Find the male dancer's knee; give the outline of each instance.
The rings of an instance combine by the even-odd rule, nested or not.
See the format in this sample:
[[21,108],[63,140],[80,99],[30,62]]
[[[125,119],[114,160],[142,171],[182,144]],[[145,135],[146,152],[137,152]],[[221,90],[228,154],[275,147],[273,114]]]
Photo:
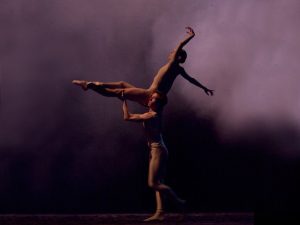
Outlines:
[[160,183],[156,181],[150,180],[148,182],[148,186],[153,189],[155,190],[159,190],[159,187]]

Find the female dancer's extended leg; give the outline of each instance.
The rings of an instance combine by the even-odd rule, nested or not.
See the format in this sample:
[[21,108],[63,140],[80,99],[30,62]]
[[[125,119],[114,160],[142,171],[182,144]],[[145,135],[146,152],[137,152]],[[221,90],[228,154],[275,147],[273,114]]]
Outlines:
[[73,80],[72,83],[82,87],[83,90],[87,90],[90,89],[104,96],[111,97],[125,98],[129,100],[137,102],[144,106],[147,106],[147,104],[152,92],[150,90],[146,89],[138,88],[128,83],[123,81],[115,82],[108,82],[106,83],[94,81],[95,82],[90,82],[82,80]]
[[136,88],[135,86],[127,82],[123,81],[120,81],[116,82],[98,82],[98,85],[99,83],[102,87],[107,88],[113,89],[118,88]]

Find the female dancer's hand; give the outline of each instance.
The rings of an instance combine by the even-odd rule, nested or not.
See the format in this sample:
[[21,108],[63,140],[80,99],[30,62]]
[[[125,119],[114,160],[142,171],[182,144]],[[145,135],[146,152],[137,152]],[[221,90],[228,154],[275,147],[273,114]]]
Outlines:
[[195,36],[195,32],[194,31],[191,27],[187,26],[186,29],[187,29],[187,33],[191,36]]

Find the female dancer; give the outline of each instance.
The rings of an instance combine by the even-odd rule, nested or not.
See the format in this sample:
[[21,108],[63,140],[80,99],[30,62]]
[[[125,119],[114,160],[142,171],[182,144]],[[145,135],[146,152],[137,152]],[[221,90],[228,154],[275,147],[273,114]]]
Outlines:
[[148,89],[138,88],[128,83],[123,81],[106,83],[96,81],[92,82],[83,80],[73,80],[72,83],[79,86],[84,90],[91,89],[104,96],[113,97],[117,97],[121,99],[122,94],[126,99],[140,103],[142,105],[147,106],[150,97],[155,91],[159,91],[165,95],[169,92],[177,76],[180,75],[187,80],[198,87],[203,89],[207,95],[213,95],[213,90],[208,89],[195,79],[188,75],[184,69],[178,64],[184,63],[187,57],[187,52],[182,48],[196,35],[191,27],[186,27],[188,35],[183,41],[182,40],[179,44],[168,56],[168,61],[165,65],[161,67],[155,76],[152,83]]

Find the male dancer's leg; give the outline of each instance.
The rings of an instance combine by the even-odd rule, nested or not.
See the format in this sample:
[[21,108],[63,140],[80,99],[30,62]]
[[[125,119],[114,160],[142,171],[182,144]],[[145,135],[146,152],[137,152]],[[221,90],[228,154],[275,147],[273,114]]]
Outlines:
[[162,155],[159,149],[155,148],[154,148],[150,146],[150,153],[148,177],[148,185],[155,190],[156,208],[154,215],[144,220],[144,221],[148,222],[149,221],[160,221],[164,220],[164,211],[163,198],[163,194],[161,191],[157,190],[153,187],[162,182],[159,180],[163,178],[165,168],[165,164],[164,161],[166,161],[167,155],[166,156],[167,152],[166,153]]
[[157,191],[158,191],[170,198],[176,202],[180,202],[181,200],[172,189],[168,186],[162,183],[164,172],[166,165],[167,156],[167,152],[158,148],[152,148],[151,151],[151,157],[149,165],[149,169],[148,184],[149,186]]
[[155,191],[156,203],[156,210],[153,216],[150,217],[144,220],[145,222],[152,221],[163,221],[164,219],[164,215],[163,200],[163,196],[161,192],[157,191]]
[[164,218],[164,210],[163,199],[161,199],[165,196],[170,198],[174,201],[179,205],[184,205],[185,201],[180,199],[172,189],[168,186],[164,184],[163,183],[163,178],[165,173],[167,158],[167,150],[159,147],[160,148],[151,148],[149,167],[148,185],[156,191],[156,202],[157,206],[155,214],[151,217],[145,220],[146,221],[159,220],[163,220]]

